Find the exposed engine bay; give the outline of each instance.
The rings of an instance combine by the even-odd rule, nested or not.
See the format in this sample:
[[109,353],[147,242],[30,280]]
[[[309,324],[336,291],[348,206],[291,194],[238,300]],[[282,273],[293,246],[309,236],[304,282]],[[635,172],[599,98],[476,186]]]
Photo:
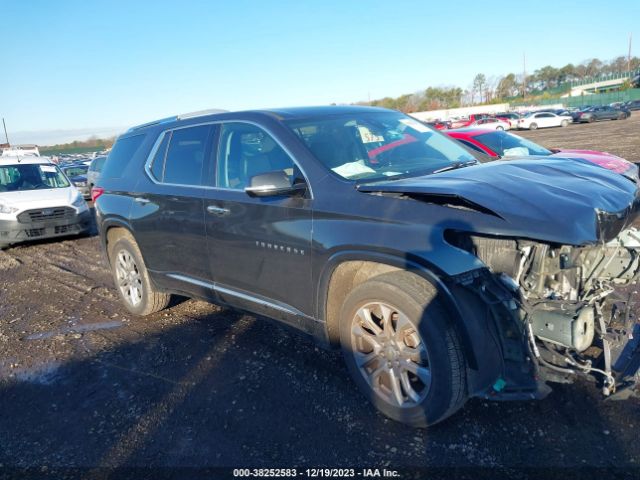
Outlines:
[[[506,337],[521,337],[528,347],[528,358],[537,364],[537,376],[543,381],[570,383],[579,374],[597,380],[605,396],[616,398],[626,398],[637,393],[637,387],[640,383],[640,326],[632,310],[633,288],[624,288],[636,284],[640,275],[640,231],[633,228],[623,231],[610,242],[580,247],[548,244],[525,239],[506,239],[450,232],[447,241],[477,256],[489,269],[493,279],[511,293],[511,298],[496,296],[518,326],[516,332],[507,333]],[[486,285],[475,281],[476,288],[481,295],[487,296]],[[509,327],[502,327],[503,331],[509,332]]]

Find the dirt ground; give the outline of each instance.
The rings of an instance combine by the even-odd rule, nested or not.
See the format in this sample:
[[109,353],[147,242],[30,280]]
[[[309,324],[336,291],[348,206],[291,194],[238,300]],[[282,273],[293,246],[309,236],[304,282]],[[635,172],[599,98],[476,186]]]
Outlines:
[[[461,412],[430,430],[415,430],[386,419],[366,403],[349,377],[339,353],[319,350],[310,339],[271,321],[197,301],[179,300],[169,309],[144,319],[131,317],[120,304],[109,273],[102,260],[97,236],[27,244],[0,252],[0,477],[17,478],[19,467],[45,474],[59,468],[80,467],[84,479],[96,472],[104,474],[103,467],[155,467],[154,479],[161,472],[173,472],[176,478],[194,478],[196,471],[180,468],[226,467],[370,467],[374,468],[433,467],[483,468],[495,479],[498,472],[512,472],[527,468],[549,479],[580,471],[580,478],[640,475],[640,470],[614,471],[618,467],[634,469],[640,467],[640,401],[602,402],[599,391],[586,382],[555,386],[552,395],[539,402],[493,403],[472,398]],[[640,162],[640,111],[630,119],[520,133],[547,147],[577,147],[605,150]],[[147,478],[142,470],[136,478]]]

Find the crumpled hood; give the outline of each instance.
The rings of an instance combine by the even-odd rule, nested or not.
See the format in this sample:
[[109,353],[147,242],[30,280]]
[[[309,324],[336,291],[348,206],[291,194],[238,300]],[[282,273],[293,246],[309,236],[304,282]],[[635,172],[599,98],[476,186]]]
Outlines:
[[70,206],[73,201],[78,197],[78,191],[74,186],[63,188],[59,188],[5,192],[0,192],[0,202],[10,206],[18,208],[20,212],[26,210],[59,206]]
[[613,237],[636,216],[639,205],[637,184],[622,176],[600,167],[583,162],[549,158],[543,159],[519,159],[515,162],[492,162],[425,176],[359,185],[358,190],[362,192],[382,192],[406,194],[418,200],[443,205],[456,205],[502,219],[503,228],[495,228],[496,222],[490,222],[492,226],[487,233],[522,236],[528,238],[573,245],[592,243]]

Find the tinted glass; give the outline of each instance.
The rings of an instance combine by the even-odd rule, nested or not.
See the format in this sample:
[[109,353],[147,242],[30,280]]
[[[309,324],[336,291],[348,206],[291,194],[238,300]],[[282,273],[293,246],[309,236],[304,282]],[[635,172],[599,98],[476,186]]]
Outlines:
[[474,139],[503,157],[526,155],[551,155],[551,152],[543,147],[521,137],[502,131],[493,131],[475,136]]
[[45,189],[62,188],[69,187],[69,183],[57,166],[48,164],[15,164],[17,165],[0,166],[0,192],[7,192]]
[[164,169],[163,182],[184,185],[202,185],[203,171],[203,166],[211,127],[207,125],[178,129],[173,131],[167,152]]
[[64,173],[69,177],[73,177],[86,174],[88,170],[88,166],[73,166],[71,167],[67,167],[63,168]]
[[154,157],[153,161],[151,165],[151,171],[156,180],[161,181],[163,180],[164,167],[164,163],[168,144],[171,138],[171,132],[166,132],[163,137],[163,139]]
[[477,162],[471,154],[452,139],[434,131],[411,117],[395,112],[357,112],[348,114],[323,116],[292,120],[285,123],[300,137],[314,155],[325,167],[341,177],[350,180],[396,178],[415,176],[430,173],[458,162]]
[[220,136],[216,182],[217,187],[237,189],[243,189],[250,184],[251,177],[268,172],[283,171],[293,182],[294,168],[294,162],[282,148],[268,133],[256,126],[240,123],[229,123],[222,126]]
[[143,134],[133,136],[120,139],[116,142],[112,150],[106,160],[101,160],[104,164],[104,168],[102,168],[101,176],[108,178],[121,178],[125,168],[129,162],[139,149],[145,136],[144,134]]

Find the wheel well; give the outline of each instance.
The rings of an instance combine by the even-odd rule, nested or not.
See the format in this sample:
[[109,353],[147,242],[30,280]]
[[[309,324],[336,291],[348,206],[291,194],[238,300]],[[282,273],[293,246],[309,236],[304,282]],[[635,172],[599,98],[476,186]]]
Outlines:
[[109,257],[109,245],[114,243],[121,238],[126,237],[135,242],[133,235],[126,228],[122,227],[115,226],[107,229],[105,237],[106,238],[105,247],[107,258]]
[[327,333],[330,344],[335,346],[339,344],[339,318],[340,310],[349,292],[359,285],[375,277],[389,272],[402,270],[400,268],[387,264],[369,261],[344,261],[332,272],[327,291],[325,315]]

